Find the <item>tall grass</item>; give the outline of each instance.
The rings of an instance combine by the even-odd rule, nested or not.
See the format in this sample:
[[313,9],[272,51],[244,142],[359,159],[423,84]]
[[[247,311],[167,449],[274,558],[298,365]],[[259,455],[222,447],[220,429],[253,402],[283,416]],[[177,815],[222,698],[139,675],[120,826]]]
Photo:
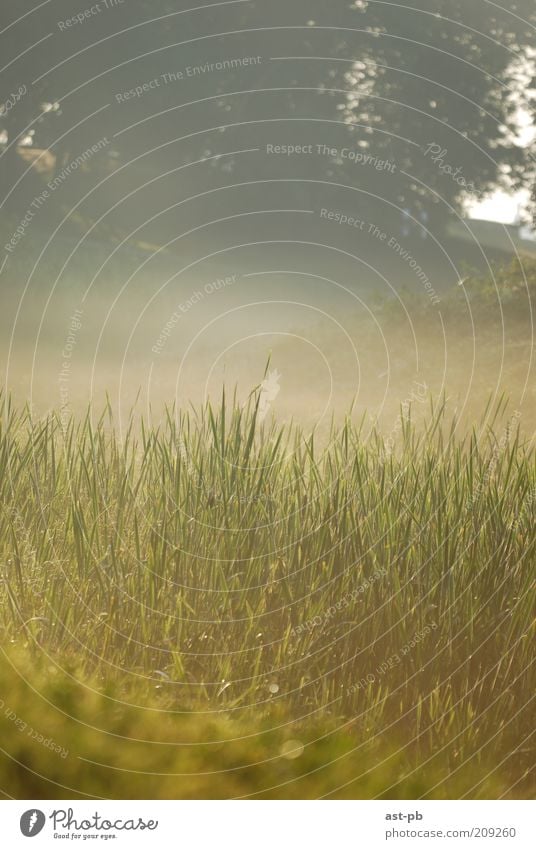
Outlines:
[[[532,664],[534,557],[535,454],[502,401],[475,430],[461,435],[442,404],[431,404],[425,423],[417,428],[403,409],[393,450],[379,431],[349,417],[321,444],[297,427],[260,420],[258,392],[244,408],[224,394],[219,405],[188,411],[171,409],[157,426],[132,416],[125,426],[115,425],[108,409],[100,419],[64,420],[57,414],[38,420],[4,400],[0,428],[0,623],[3,646],[47,698],[44,724],[66,697],[68,704],[55,733],[90,760],[87,704],[68,675],[51,684],[42,670],[65,669],[86,684],[96,717],[112,734],[163,743],[151,748],[151,773],[170,772],[166,745],[177,729],[228,721],[250,739],[274,726],[292,730],[307,742],[325,734],[334,744],[296,761],[307,773],[343,759],[325,783],[316,773],[296,790],[268,791],[279,782],[270,769],[225,791],[220,780],[205,779],[198,792],[206,795],[287,794],[441,795],[530,794],[534,747],[531,711],[535,680]],[[148,784],[130,787],[123,774],[108,770],[103,785],[88,767],[71,775],[77,791],[98,795],[143,794]],[[5,660],[2,680],[11,680],[14,713],[35,711],[36,695],[14,679]],[[143,772],[144,766],[124,744],[117,743],[115,766]],[[187,784],[174,785],[151,778],[151,796],[188,793]],[[240,764],[246,750],[241,744],[240,755],[214,759],[212,773]],[[281,738],[273,746],[252,747],[253,762],[280,751]],[[51,792],[50,785],[28,778],[34,796]],[[361,773],[370,773],[370,783],[351,783]],[[144,723],[126,721],[140,710]],[[192,761],[194,772],[212,762]]]

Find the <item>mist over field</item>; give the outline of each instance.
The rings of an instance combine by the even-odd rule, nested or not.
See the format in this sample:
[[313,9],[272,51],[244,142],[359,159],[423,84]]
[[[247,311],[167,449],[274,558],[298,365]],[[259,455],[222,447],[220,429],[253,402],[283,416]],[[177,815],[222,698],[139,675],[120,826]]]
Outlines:
[[[531,300],[534,290],[534,264],[528,251],[493,266],[491,272],[450,270],[451,286],[437,274],[434,293],[429,296],[404,259],[388,258],[393,268],[388,276],[378,269],[385,262],[381,252],[356,261],[334,256],[339,273],[321,267],[322,251],[310,246],[304,270],[299,268],[300,246],[285,245],[285,268],[279,269],[282,248],[255,247],[261,271],[245,262],[244,250],[225,251],[225,261],[183,262],[182,257],[122,248],[110,261],[100,242],[90,247],[84,244],[60,275],[64,260],[58,246],[53,262],[29,278],[27,263],[7,267],[1,323],[7,387],[19,404],[30,401],[37,416],[56,408],[80,415],[91,401],[96,411],[104,407],[107,394],[115,410],[125,416],[135,404],[138,411],[160,419],[164,405],[197,405],[220,396],[223,384],[243,401],[262,382],[267,361],[278,374],[279,391],[271,412],[281,420],[295,419],[309,428],[325,429],[333,415],[339,420],[352,409],[357,417],[365,412],[388,426],[418,383],[436,398],[446,394],[451,412],[458,411],[467,423],[477,421],[488,400],[506,395],[523,414],[523,428],[532,431],[535,413]],[[435,269],[433,244],[410,243],[424,268]]]

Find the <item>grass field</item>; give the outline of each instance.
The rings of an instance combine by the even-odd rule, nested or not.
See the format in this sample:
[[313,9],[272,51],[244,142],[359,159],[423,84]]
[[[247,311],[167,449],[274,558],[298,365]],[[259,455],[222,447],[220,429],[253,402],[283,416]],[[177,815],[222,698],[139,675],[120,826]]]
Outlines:
[[245,408],[224,393],[220,404],[189,411],[170,410],[158,426],[132,418],[127,427],[115,425],[111,413],[74,420],[52,415],[38,420],[4,400],[0,437],[0,630],[3,658],[0,666],[1,788],[14,797],[221,798],[243,796],[294,798],[529,797],[534,791],[533,697],[535,458],[516,415],[503,401],[486,411],[475,430],[461,431],[440,402],[429,404],[425,424],[413,424],[411,406],[404,406],[389,436],[350,416],[321,443],[297,427],[261,417],[259,391]]

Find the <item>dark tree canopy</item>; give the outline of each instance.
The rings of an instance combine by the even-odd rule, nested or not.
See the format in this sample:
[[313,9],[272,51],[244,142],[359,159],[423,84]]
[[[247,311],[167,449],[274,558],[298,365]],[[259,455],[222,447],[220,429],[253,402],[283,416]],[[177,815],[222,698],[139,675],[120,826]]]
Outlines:
[[[534,69],[536,12],[533,0],[524,0],[503,7],[489,0],[414,0],[406,5],[382,0],[339,0],[329,3],[311,0],[232,3],[192,10],[192,1],[139,0],[107,9],[67,28],[59,23],[87,10],[87,3],[62,0],[34,9],[35,3],[4,0],[0,14],[3,63],[1,100],[5,105],[15,95],[14,105],[3,110],[2,123],[9,139],[2,157],[4,195],[12,180],[17,144],[31,130],[35,146],[53,150],[57,169],[88,142],[103,136],[114,137],[113,147],[122,162],[139,156],[138,165],[147,175],[177,164],[175,139],[181,137],[181,160],[198,160],[200,152],[215,153],[214,127],[230,148],[257,147],[269,136],[289,144],[328,144],[339,151],[346,146],[381,161],[397,161],[397,179],[389,170],[357,168],[339,156],[312,157],[298,166],[302,180],[348,182],[395,205],[426,204],[440,217],[498,186],[532,187],[534,180],[534,151],[515,141],[520,108],[534,111]],[[252,175],[246,157],[229,157],[214,165],[238,181]],[[187,75],[185,69],[209,67],[239,57],[262,57],[258,63]],[[289,176],[297,165],[273,160],[255,167],[256,173]],[[159,83],[139,96],[118,100],[122,95],[156,79]],[[180,82],[163,77],[183,72]],[[146,153],[158,145],[158,154]]]

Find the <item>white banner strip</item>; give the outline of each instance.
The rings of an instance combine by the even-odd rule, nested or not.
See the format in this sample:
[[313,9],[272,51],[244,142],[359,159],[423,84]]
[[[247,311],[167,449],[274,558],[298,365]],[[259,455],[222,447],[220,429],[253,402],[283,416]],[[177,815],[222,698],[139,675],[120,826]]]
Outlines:
[[8,849],[23,846],[45,847],[66,845],[66,841],[77,844],[148,847],[194,847],[200,849],[264,849],[347,847],[370,849],[377,847],[402,846],[412,849],[432,847],[485,849],[492,846],[513,849],[532,849],[536,846],[535,803],[528,801],[213,801],[42,801],[6,801],[0,803],[1,843]]

